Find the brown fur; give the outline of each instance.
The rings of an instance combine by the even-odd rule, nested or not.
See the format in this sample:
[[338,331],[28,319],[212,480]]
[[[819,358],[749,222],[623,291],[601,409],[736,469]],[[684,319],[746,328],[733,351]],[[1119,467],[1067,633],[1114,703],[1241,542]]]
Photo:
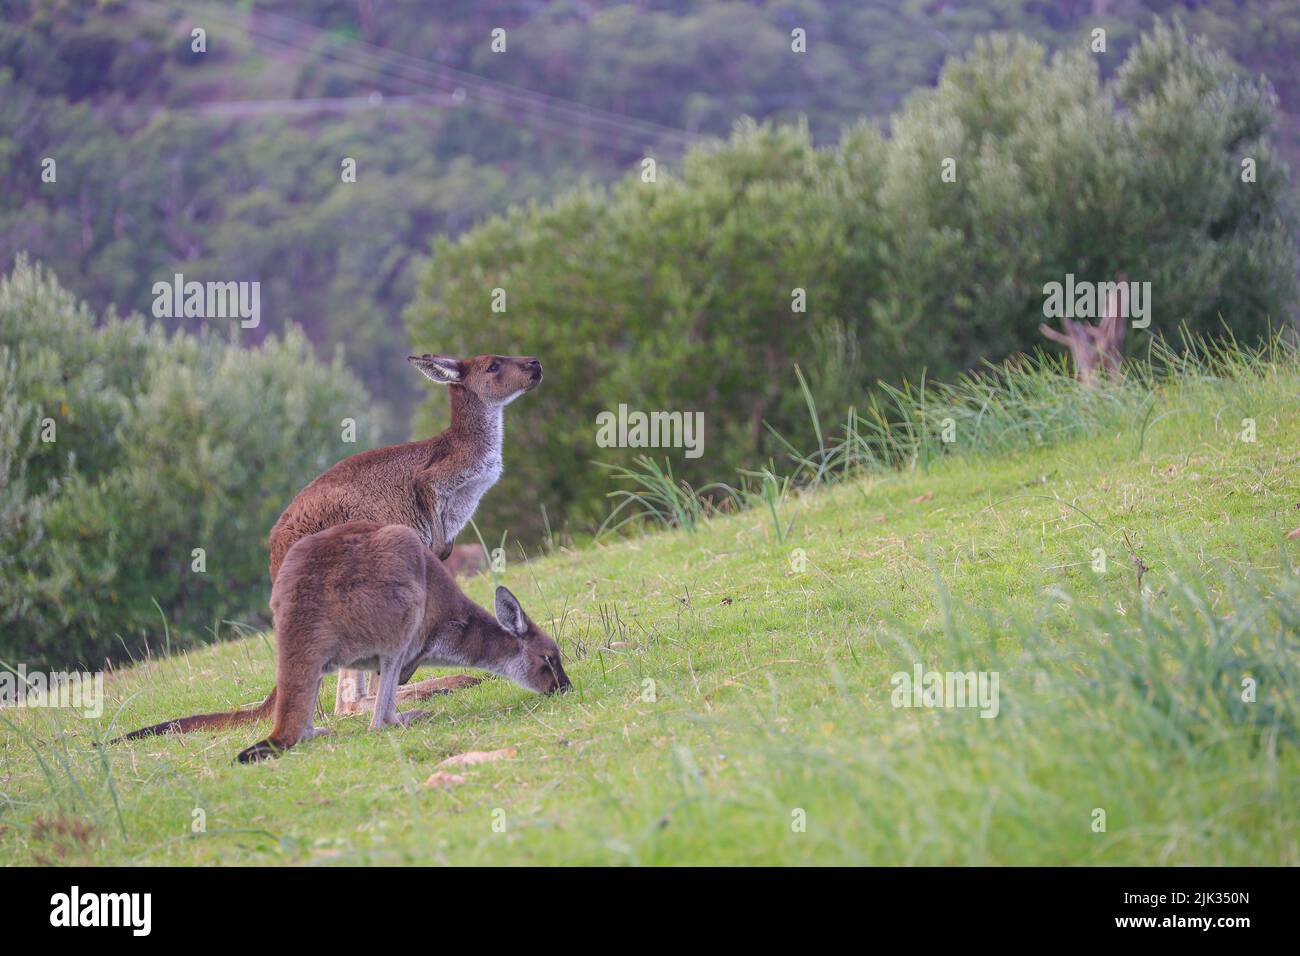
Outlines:
[[[1044,336],[1069,348],[1078,380],[1085,385],[1094,386],[1102,376],[1118,381],[1122,376],[1123,344],[1127,323],[1119,314],[1117,301],[1112,295],[1102,306],[1102,313],[1097,326],[1063,317],[1060,321],[1065,332],[1060,332],[1042,322],[1038,327]],[[1121,273],[1115,280],[1120,283],[1127,282],[1127,277]]]
[[166,721],[136,730],[115,739],[113,743],[156,735],[183,733],[199,730],[218,730],[269,717],[274,711],[276,692],[274,687],[267,698],[257,707],[243,710],[197,715]]
[[507,677],[526,688],[545,694],[570,688],[556,643],[529,619],[507,588],[497,589],[497,618],[467,598],[439,559],[410,527],[351,521],[304,538],[289,550],[272,590],[271,606],[275,619],[278,649],[274,727],[269,737],[239,754],[244,763],[277,754],[314,734],[312,718],[323,674],[345,666],[379,670],[380,682],[372,727],[408,722],[416,712],[399,715],[395,709],[398,676],[424,662],[484,669]]
[[[511,399],[536,387],[542,376],[541,363],[533,357],[484,355],[461,360],[427,354],[407,359],[431,380],[450,386],[451,424],[434,438],[369,450],[343,459],[308,484],[285,509],[270,533],[270,572],[273,584],[289,550],[302,537],[355,519],[414,528],[423,543],[446,558],[453,548],[437,517],[439,498],[465,488],[467,482],[494,483],[493,467],[500,471],[500,409]],[[119,739],[229,727],[267,717],[275,711],[275,687],[259,707],[244,710],[191,716],[142,728]],[[341,675],[335,713],[346,713],[361,708],[345,694],[344,687],[358,688],[361,676],[347,671]]]
[[[289,551],[272,591],[271,604],[277,632],[277,686],[262,705],[254,709],[181,718],[130,732],[119,741],[168,732],[223,728],[273,715],[276,723],[269,737],[239,754],[243,762],[275,756],[303,738],[317,735],[311,720],[324,674],[342,666],[358,666],[380,671],[380,688],[374,702],[374,728],[408,722],[421,712],[396,713],[398,679],[423,663],[480,668],[501,675],[542,694],[570,688],[556,643],[530,620],[508,589],[497,588],[497,618],[467,598],[443,564],[409,527],[352,521],[304,538]],[[448,685],[429,689],[430,694],[469,685],[473,678],[438,678]]]
[[[461,360],[427,354],[407,359],[431,380],[450,387],[451,422],[448,428],[431,439],[370,450],[342,460],[307,485],[287,507],[270,533],[270,570],[273,583],[286,553],[301,537],[353,519],[411,526],[444,560],[450,555],[459,526],[445,524],[447,505],[458,496],[471,496],[474,502],[455,509],[460,525],[469,517],[481,496],[498,478],[502,463],[502,407],[515,397],[534,388],[542,378],[541,363],[533,357],[484,355]],[[334,711],[339,714],[356,712],[365,677],[349,669],[340,675]]]
[[[444,536],[437,517],[438,496],[443,491],[463,485],[466,477],[480,474],[485,464],[483,459],[499,408],[512,397],[535,387],[541,379],[541,365],[535,358],[483,355],[459,362],[460,379],[449,384],[451,403],[451,425],[434,438],[369,450],[342,460],[308,484],[283,512],[270,533],[270,570],[273,583],[288,550],[303,536],[352,520],[405,525],[416,530],[423,542],[441,555],[449,552],[452,542]],[[409,357],[427,376],[435,356]],[[494,361],[499,366],[496,372],[487,372]]]
[[456,577],[471,577],[481,572],[489,566],[487,556],[482,546],[478,544],[454,545],[449,556],[444,558],[444,562],[451,573]]

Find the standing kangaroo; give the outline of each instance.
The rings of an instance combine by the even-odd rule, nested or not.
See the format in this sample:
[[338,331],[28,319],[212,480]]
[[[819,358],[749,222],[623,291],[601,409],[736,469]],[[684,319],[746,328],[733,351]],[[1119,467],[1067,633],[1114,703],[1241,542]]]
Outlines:
[[[289,550],[303,537],[352,520],[405,525],[415,530],[421,541],[445,559],[450,553],[453,539],[471,517],[481,497],[499,478],[502,468],[503,408],[518,396],[535,388],[542,378],[541,364],[535,357],[483,355],[464,360],[427,354],[407,359],[432,381],[450,386],[451,425],[432,439],[378,448],[343,459],[308,484],[285,509],[270,533],[270,571],[273,584]],[[275,710],[277,692],[275,688],[259,706],[243,710],[192,716],[133,731],[127,738],[225,727],[270,716]],[[363,674],[345,669],[339,677],[335,713],[351,713],[359,709],[358,693]],[[414,667],[402,677],[402,684],[414,673]]]
[[[463,360],[426,354],[407,359],[433,382],[450,386],[451,426],[431,439],[378,448],[343,459],[308,484],[285,509],[270,533],[270,571],[273,584],[289,549],[302,537],[354,519],[404,525],[414,528],[423,542],[445,560],[450,554],[454,538],[473,515],[484,493],[497,482],[502,472],[503,408],[518,396],[535,388],[543,376],[540,360],[525,356],[482,355]],[[346,669],[340,674],[334,713],[354,713],[363,675]],[[259,709],[269,714],[274,703],[274,693]]]
[[[238,754],[241,763],[276,756],[301,741],[329,732],[314,728],[312,719],[324,674],[344,666],[379,670],[379,687],[371,728],[410,723],[425,712],[397,713],[397,683],[422,663],[486,669],[540,694],[570,689],[557,644],[531,621],[508,588],[496,588],[496,617],[466,597],[441,561],[411,527],[353,521],[304,537],[288,551],[272,589],[271,604],[277,635],[277,667],[272,734]],[[162,724],[126,734],[126,740],[167,730],[171,725]],[[254,711],[237,711],[219,717],[247,719]]]

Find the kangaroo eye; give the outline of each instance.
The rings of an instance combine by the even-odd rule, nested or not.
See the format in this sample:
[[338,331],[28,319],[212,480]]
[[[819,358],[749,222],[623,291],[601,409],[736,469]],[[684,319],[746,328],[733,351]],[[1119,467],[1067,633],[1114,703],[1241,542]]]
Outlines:
[[499,362],[493,361],[487,369],[487,373],[494,373],[499,371],[500,366]]

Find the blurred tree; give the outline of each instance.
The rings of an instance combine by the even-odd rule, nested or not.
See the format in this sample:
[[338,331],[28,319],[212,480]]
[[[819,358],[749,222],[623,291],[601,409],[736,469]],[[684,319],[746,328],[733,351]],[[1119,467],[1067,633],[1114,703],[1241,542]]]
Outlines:
[[[831,143],[861,116],[884,118],[914,89],[934,83],[945,61],[991,30],[1014,30],[1053,48],[1085,52],[1093,27],[1107,30],[1107,53],[1088,56],[1108,81],[1155,12],[1180,7],[1189,24],[1253,71],[1266,70],[1288,105],[1300,78],[1292,52],[1300,35],[1300,7],[1285,0],[1260,0],[1245,7],[1233,0],[1114,0],[1107,4],[996,0],[980,4],[856,3],[849,0],[587,4],[456,0],[431,7],[422,0],[274,0],[204,7],[208,52],[191,51],[192,10],[153,0],[6,0],[0,30],[0,270],[26,249],[94,308],[148,309],[152,282],[184,269],[204,271],[202,278],[258,279],[266,285],[265,333],[298,323],[325,356],[339,343],[383,407],[387,437],[406,437],[410,410],[422,392],[397,369],[404,335],[399,316],[415,291],[417,263],[436,234],[454,235],[514,202],[552,195],[579,182],[608,183],[650,150],[663,161],[679,162],[678,136],[653,133],[641,121],[722,138],[741,114],[772,122],[806,123],[816,144]],[[1282,157],[1300,158],[1300,119],[1288,112],[1272,141]],[[447,94],[470,87],[460,106],[402,103],[404,94]],[[358,182],[342,184],[338,164],[344,154],[359,160]],[[612,122],[591,122],[567,100],[615,113]],[[508,30],[509,55],[492,53],[488,41],[495,27]],[[41,182],[40,161],[50,156],[59,162],[58,184]],[[791,50],[791,30],[806,34],[807,53]],[[970,350],[983,340],[974,328],[967,335]],[[318,98],[353,98],[347,108]]]
[[[692,150],[677,176],[660,167],[655,184],[632,172],[609,191],[587,189],[511,211],[454,240],[441,239],[408,320],[414,338],[463,351],[517,351],[542,356],[550,372],[543,388],[513,409],[504,492],[484,500],[484,519],[528,538],[538,531],[543,503],[554,522],[592,523],[604,512],[608,475],[590,465],[592,459],[627,462],[640,451],[596,448],[595,415],[623,404],[643,410],[706,411],[706,455],[674,466],[692,484],[726,479],[780,451],[764,422],[806,447],[813,437],[791,366],[801,363],[824,410],[837,417],[877,379],[945,377],[1041,344],[1045,284],[1073,275],[1097,283],[1121,273],[1152,285],[1151,332],[1176,336],[1179,327],[1256,337],[1286,320],[1295,303],[1294,234],[1285,192],[1286,170],[1267,142],[1276,103],[1266,83],[1242,80],[1225,60],[1175,27],[1156,26],[1110,82],[1101,80],[1095,58],[1083,50],[1051,57],[1032,40],[1000,36],[977,42],[969,55],[950,61],[935,88],[917,92],[891,121],[888,140],[863,123],[846,130],[837,147],[816,150],[807,128],[741,125],[728,143]],[[489,312],[490,291],[498,286],[509,294],[506,313]],[[1240,159],[1256,161],[1257,179],[1242,182]],[[803,289],[808,311],[792,310],[793,290]]]
[[[343,442],[342,419],[355,418],[359,440],[374,439],[365,390],[340,362],[320,364],[301,333],[268,339],[257,349],[241,348],[213,329],[168,336],[139,317],[106,316],[101,323],[44,271],[21,260],[12,274],[0,280],[0,659],[66,666],[159,647],[166,629],[175,645],[194,642],[229,618],[264,616],[269,587],[266,535],[279,513],[301,486],[330,464],[362,447]],[[203,549],[204,569],[194,570],[195,548]]]

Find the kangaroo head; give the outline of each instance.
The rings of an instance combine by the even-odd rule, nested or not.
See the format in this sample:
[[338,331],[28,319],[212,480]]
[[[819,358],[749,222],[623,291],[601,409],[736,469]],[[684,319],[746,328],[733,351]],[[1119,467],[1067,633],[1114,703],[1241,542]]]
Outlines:
[[463,388],[479,397],[486,404],[493,407],[504,406],[520,395],[536,387],[542,377],[542,366],[538,359],[526,356],[481,355],[466,359],[462,359],[426,354],[421,356],[409,356],[408,360],[427,377],[434,382]]
[[505,668],[505,675],[521,686],[539,693],[552,693],[571,689],[571,683],[562,666],[559,648],[555,641],[532,622],[511,592],[503,586],[496,589],[495,608],[496,618],[501,627],[518,640],[518,649]]

